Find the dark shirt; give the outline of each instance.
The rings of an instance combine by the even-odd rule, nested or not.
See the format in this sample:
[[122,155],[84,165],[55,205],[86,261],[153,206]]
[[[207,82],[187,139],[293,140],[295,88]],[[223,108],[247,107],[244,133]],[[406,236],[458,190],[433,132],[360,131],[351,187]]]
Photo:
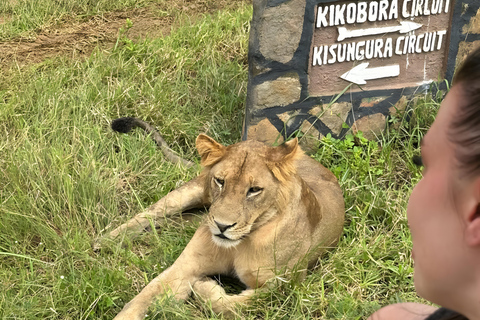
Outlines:
[[462,320],[460,319],[469,320],[456,312],[445,308],[440,308],[426,318],[424,319],[427,320],[440,320],[455,319]]

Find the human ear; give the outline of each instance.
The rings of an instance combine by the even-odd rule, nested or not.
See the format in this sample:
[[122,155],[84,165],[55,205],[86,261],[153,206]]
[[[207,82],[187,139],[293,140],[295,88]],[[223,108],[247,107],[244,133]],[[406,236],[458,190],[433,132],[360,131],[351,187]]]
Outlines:
[[469,218],[469,220],[465,231],[466,235],[466,241],[468,245],[473,247],[478,246],[480,246],[480,203],[477,203],[475,210],[471,215]]
[[467,225],[465,232],[465,236],[467,244],[472,247],[480,247],[480,177],[473,183],[475,202],[473,208],[470,212],[468,216]]

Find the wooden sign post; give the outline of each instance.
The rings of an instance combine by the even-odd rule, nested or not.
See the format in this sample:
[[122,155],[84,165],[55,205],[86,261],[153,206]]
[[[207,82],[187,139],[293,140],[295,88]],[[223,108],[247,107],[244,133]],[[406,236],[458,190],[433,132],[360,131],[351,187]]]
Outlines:
[[[475,47],[480,45],[480,0],[373,0],[369,1],[279,0],[254,0],[254,12],[250,37],[249,60],[249,84],[243,138],[260,140],[269,143],[280,142],[299,131],[311,137],[313,142],[329,133],[334,137],[340,138],[351,128],[355,131],[362,130],[367,137],[372,138],[385,129],[388,117],[399,110],[403,110],[414,97],[441,87],[443,80],[451,81],[457,64]],[[305,142],[308,148],[313,147],[307,138]]]

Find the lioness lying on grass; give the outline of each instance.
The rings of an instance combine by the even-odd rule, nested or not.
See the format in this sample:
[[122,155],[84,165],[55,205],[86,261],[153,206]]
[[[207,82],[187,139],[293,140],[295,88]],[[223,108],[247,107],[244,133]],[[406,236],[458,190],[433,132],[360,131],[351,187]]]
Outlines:
[[[209,213],[175,263],[150,282],[133,300],[129,302],[115,319],[143,319],[149,307],[157,296],[168,293],[174,294],[176,299],[187,299],[192,291],[202,299],[210,301],[214,311],[227,313],[233,311],[236,303],[245,303],[257,288],[261,287],[280,272],[294,271],[304,273],[308,264],[314,264],[324,250],[335,245],[342,231],[344,216],[344,202],[340,188],[334,175],[323,166],[304,154],[295,139],[277,147],[270,147],[255,141],[246,141],[225,147],[202,133],[195,141],[204,169],[199,176],[168,194],[148,209],[110,233],[108,237],[112,239],[125,232],[139,233],[150,226],[150,221],[155,221],[197,207],[209,207]],[[230,295],[215,281],[207,276],[219,274],[235,275],[248,288],[237,295]],[[152,133],[152,127],[140,120],[132,118],[120,118],[111,126],[118,131],[127,132],[133,127],[139,126]],[[159,145],[165,144],[154,137]]]

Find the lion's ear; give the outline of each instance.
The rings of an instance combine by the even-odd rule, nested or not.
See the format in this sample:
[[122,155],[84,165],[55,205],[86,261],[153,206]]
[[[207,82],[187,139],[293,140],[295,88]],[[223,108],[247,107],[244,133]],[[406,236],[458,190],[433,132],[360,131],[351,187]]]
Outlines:
[[204,134],[200,134],[196,139],[196,147],[201,157],[201,163],[203,167],[211,166],[219,161],[224,156],[226,147],[217,142],[212,138]]
[[295,165],[296,160],[302,156],[303,152],[298,144],[298,139],[296,138],[276,147],[270,149],[267,155],[267,164],[270,169],[276,178],[282,182],[285,182],[290,176],[296,172]]

